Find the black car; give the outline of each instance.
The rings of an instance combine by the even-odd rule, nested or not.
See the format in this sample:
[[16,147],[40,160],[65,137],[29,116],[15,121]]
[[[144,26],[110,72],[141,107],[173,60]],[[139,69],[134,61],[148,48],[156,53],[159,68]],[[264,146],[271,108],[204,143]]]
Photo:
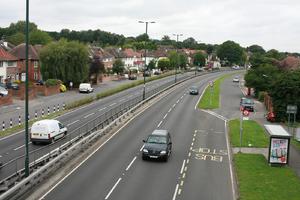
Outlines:
[[199,93],[198,88],[195,86],[191,86],[189,89],[189,93],[192,95],[198,95]]
[[172,145],[170,133],[166,130],[154,130],[148,137],[145,141],[143,139],[144,145],[142,152],[142,159],[145,160],[148,158],[153,159],[161,159],[165,161],[167,161],[171,153]]
[[19,85],[16,83],[6,83],[7,90],[8,89],[19,90]]

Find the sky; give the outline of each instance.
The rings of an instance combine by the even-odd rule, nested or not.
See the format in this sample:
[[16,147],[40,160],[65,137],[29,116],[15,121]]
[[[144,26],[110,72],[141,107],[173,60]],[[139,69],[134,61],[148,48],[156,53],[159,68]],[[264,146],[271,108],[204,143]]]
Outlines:
[[[280,51],[295,52],[300,52],[300,0],[105,0],[29,0],[30,21],[38,25],[38,29],[49,31],[59,31],[66,28],[72,30],[93,30],[97,29],[127,36],[135,36],[145,33],[146,28],[145,24],[138,23],[138,21],[155,21],[156,23],[148,25],[148,34],[151,39],[161,39],[164,35],[168,35],[172,40],[177,38],[172,34],[183,34],[179,38],[180,41],[192,37],[199,43],[221,44],[228,40],[234,41],[245,47],[255,44],[262,46],[265,50],[276,49]],[[7,1],[1,0],[0,7],[0,27],[8,27],[10,23],[20,20],[25,20],[25,1],[15,0],[11,0]]]

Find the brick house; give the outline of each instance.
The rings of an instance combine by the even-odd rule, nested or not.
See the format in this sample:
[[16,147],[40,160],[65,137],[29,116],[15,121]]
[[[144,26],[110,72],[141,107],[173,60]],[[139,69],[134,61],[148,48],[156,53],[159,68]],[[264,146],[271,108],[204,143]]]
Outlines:
[[[29,81],[33,81],[40,80],[42,79],[40,71],[40,65],[38,52],[36,48],[34,46],[30,45],[29,44],[28,55],[28,75]],[[26,64],[25,49],[26,47],[24,43],[13,48],[10,52],[13,55],[18,58],[17,66],[18,70],[18,74],[19,78],[18,79],[22,81],[25,81],[26,75],[26,68],[25,70]]]
[[11,82],[18,80],[17,71],[17,64],[18,58],[17,58],[8,52],[6,51],[0,45],[0,83]]

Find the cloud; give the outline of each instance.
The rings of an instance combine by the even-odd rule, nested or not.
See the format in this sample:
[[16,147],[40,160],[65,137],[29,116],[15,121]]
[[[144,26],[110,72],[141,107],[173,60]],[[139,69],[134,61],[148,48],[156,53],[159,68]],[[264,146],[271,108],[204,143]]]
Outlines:
[[[64,28],[75,30],[99,29],[127,36],[136,36],[145,32],[145,24],[139,24],[138,21],[143,20],[156,21],[156,24],[149,24],[148,31],[151,38],[161,39],[164,35],[168,35],[172,38],[172,33],[182,33],[184,36],[180,38],[181,40],[190,37],[202,42],[219,44],[227,40],[232,40],[237,42],[244,46],[248,46],[254,44],[259,44],[268,50],[273,48],[283,51],[295,51],[300,52],[300,41],[297,37],[299,33],[300,29],[299,23],[300,19],[298,12],[300,9],[300,1],[296,0],[291,0],[287,1],[283,0],[212,0],[154,0],[150,1],[142,0],[112,0],[108,1],[86,0],[65,0],[61,1],[55,0],[48,1],[42,0],[30,0],[30,20],[38,25],[40,29],[51,31],[59,31]],[[6,27],[12,22],[25,19],[25,2],[21,5],[19,0],[10,0],[5,7],[1,6],[0,11],[0,27]]]

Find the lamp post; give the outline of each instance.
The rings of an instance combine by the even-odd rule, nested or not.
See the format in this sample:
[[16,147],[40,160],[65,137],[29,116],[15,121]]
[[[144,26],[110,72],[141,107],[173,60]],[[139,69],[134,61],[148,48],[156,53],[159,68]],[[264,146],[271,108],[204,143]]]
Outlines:
[[28,144],[29,140],[28,127],[28,59],[29,33],[29,0],[26,0],[26,28],[25,32],[26,38],[25,36],[26,44],[25,52],[26,62],[26,74],[25,93],[25,175],[26,177],[29,176],[29,151]]
[[177,66],[179,61],[178,60],[178,40],[179,36],[183,36],[183,34],[173,34],[173,36],[176,36],[176,41],[177,45],[176,48],[176,52],[177,60],[175,68],[175,84],[177,81]]
[[[146,47],[146,41],[145,41],[144,56],[145,61],[144,65],[144,69],[143,74],[144,79],[143,94],[143,100],[145,99],[145,95],[146,79],[145,72],[147,67],[146,60],[147,55],[145,54],[147,53],[146,50],[147,52]],[[156,23],[153,21],[137,21],[140,23],[145,23],[146,25],[146,37],[148,34],[147,35],[148,28],[148,23]]]

